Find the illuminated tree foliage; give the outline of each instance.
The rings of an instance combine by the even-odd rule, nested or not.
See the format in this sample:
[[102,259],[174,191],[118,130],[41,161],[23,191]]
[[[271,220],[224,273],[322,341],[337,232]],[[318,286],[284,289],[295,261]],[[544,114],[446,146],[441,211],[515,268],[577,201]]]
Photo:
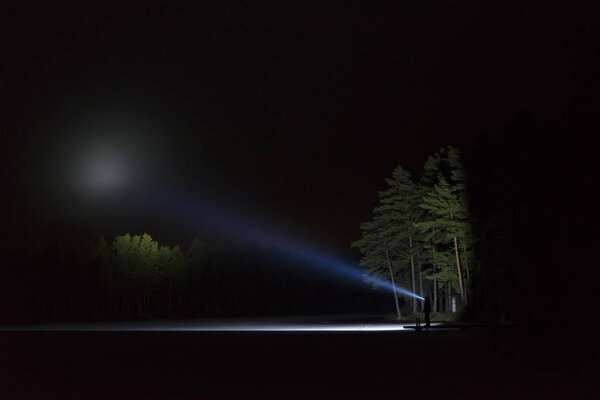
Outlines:
[[465,221],[464,210],[450,186],[443,177],[440,181],[434,186],[432,190],[423,196],[423,201],[420,206],[428,212],[423,221],[415,224],[416,227],[426,234],[424,239],[438,245],[450,242],[454,245],[454,252],[456,259],[456,268],[458,279],[459,292],[464,302],[464,292],[460,259],[460,255],[458,247],[458,238],[464,238],[465,232]]
[[[421,272],[420,255],[421,236],[414,223],[418,221],[423,212],[419,207],[420,193],[418,188],[412,180],[409,172],[398,166],[394,171],[391,178],[386,180],[389,188],[379,193],[379,205],[374,209],[371,221],[361,224],[362,237],[352,245],[359,248],[362,254],[361,265],[365,266],[368,272],[383,275],[383,271],[387,268],[392,270],[391,276],[404,286],[409,287],[413,293],[422,293],[422,289],[417,289],[417,280]],[[411,296],[412,310],[416,313],[418,304],[415,298]],[[388,266],[388,255],[392,266]]]
[[[151,318],[185,314],[192,311],[188,304],[194,293],[204,290],[212,282],[207,282],[206,263],[199,262],[199,258],[209,254],[208,248],[195,239],[188,255],[178,247],[161,246],[149,234],[133,235],[127,234],[116,236],[110,244],[103,238],[83,245],[78,244],[75,249],[60,249],[57,243],[50,244],[47,251],[39,254],[34,263],[41,270],[35,274],[43,279],[32,283],[32,291],[35,295],[31,305],[32,311],[39,319],[56,320],[109,319]],[[194,280],[194,276],[202,276],[205,281]]]
[[[360,249],[363,256],[360,264],[366,267],[368,273],[382,274],[385,269],[387,251],[391,257],[394,276],[414,292],[421,295],[432,294],[434,310],[438,310],[438,293],[446,294],[446,311],[450,308],[450,296],[454,290],[459,293],[463,304],[467,304],[469,288],[469,270],[472,266],[473,243],[467,206],[465,176],[460,154],[455,148],[447,147],[427,158],[419,185],[414,183],[409,172],[398,166],[394,171],[391,178],[386,180],[388,188],[379,194],[379,204],[375,207],[371,221],[361,224],[362,237],[352,245]],[[412,298],[412,313],[418,310],[417,301]],[[426,281],[424,290],[423,277]]]
[[[427,217],[416,225],[424,234],[432,250],[438,249],[453,255],[454,263],[436,263],[436,272],[429,277],[435,279],[446,277],[445,282],[441,281],[442,285],[457,288],[463,304],[467,304],[470,281],[469,269],[472,263],[473,249],[473,238],[470,227],[472,222],[469,215],[466,194],[465,176],[461,158],[459,153],[455,148],[450,147],[439,153],[443,155],[438,159],[438,174],[432,185],[423,197],[421,207],[427,211]],[[446,269],[454,269],[453,273]],[[444,163],[446,167],[439,167]]]

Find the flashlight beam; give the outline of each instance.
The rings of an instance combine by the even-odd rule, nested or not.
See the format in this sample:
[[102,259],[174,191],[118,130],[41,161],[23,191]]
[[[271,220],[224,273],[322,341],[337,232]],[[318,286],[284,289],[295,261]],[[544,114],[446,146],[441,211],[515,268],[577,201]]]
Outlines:
[[309,265],[315,266],[352,280],[374,284],[392,292],[423,300],[424,298],[410,291],[375,276],[365,274],[364,270],[354,264],[331,256],[298,242],[263,229],[260,225],[250,222],[246,219],[223,213],[212,205],[195,201],[191,201],[183,195],[178,195],[177,191],[157,187],[152,190],[147,190],[131,197],[142,197],[135,204],[146,204],[167,214],[171,218],[178,219],[185,223],[191,223],[196,226],[209,227],[216,233],[230,239],[240,239],[252,242],[257,245],[278,248],[286,252],[291,258],[304,261]]

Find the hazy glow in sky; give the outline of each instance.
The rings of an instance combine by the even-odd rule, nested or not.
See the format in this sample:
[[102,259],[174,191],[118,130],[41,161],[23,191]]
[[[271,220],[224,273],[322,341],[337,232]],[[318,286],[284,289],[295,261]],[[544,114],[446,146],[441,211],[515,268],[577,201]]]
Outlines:
[[85,162],[80,172],[79,179],[80,183],[84,188],[94,191],[114,190],[127,184],[131,178],[131,172],[130,168],[127,164],[127,160],[120,153],[114,151],[99,151],[91,155]]
[[76,192],[90,198],[97,196],[113,196],[120,193],[120,191],[141,183],[143,179],[152,175],[161,165],[154,158],[160,145],[151,133],[144,135],[145,125],[136,126],[118,120],[113,123],[98,121],[95,126],[93,122],[82,123],[71,129],[73,137],[66,146],[68,154],[63,162],[63,167],[71,176],[71,183],[74,187]]

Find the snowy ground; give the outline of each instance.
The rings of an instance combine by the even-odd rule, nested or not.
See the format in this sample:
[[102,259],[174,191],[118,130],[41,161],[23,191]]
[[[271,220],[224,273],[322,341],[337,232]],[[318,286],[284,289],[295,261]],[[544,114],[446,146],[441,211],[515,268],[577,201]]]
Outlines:
[[[360,332],[413,331],[415,323],[386,321],[384,316],[338,315],[331,316],[278,317],[264,318],[239,318],[200,320],[168,320],[146,321],[96,322],[91,323],[33,324],[0,326],[0,331],[94,331],[163,331],[182,332],[186,331],[209,332]],[[431,327],[436,330],[456,328],[445,328],[443,324],[438,322],[432,322]]]
[[5,327],[0,333],[0,399],[54,398],[117,399],[278,398],[333,399],[407,397],[479,399],[536,398],[598,398],[597,339],[589,343],[574,330],[569,338],[563,330],[517,326],[446,330],[437,327],[427,332],[415,332],[406,325],[383,321],[381,317],[358,320],[360,316],[276,318],[199,321],[148,321],[121,323],[42,325],[23,327]]

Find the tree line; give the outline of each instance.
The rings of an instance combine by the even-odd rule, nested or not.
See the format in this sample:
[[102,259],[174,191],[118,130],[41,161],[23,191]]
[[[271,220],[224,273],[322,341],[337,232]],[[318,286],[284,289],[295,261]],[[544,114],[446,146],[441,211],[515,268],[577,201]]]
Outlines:
[[[376,275],[408,288],[421,297],[431,296],[433,311],[452,310],[452,295],[457,294],[462,305],[468,304],[472,285],[472,275],[477,273],[474,252],[474,241],[471,229],[464,167],[460,153],[456,148],[448,146],[428,157],[420,180],[415,181],[409,172],[400,166],[396,167],[391,177],[386,179],[387,188],[379,193],[378,205],[373,210],[371,219],[361,224],[362,236],[351,245],[362,253],[361,264],[368,274]],[[420,300],[407,296],[404,303],[410,303],[410,312],[415,313],[420,311]],[[396,313],[401,316],[400,303],[396,297]]]
[[39,321],[122,320],[133,319],[312,314],[332,312],[378,312],[376,301],[360,283],[338,282],[326,274],[310,268],[283,251],[253,247],[228,247],[196,239],[187,247],[161,245],[148,234],[134,235],[127,233],[108,241],[104,239],[77,241],[68,246],[58,242],[49,243],[44,249],[36,253],[13,285],[19,285],[11,304],[21,306],[18,318]]

